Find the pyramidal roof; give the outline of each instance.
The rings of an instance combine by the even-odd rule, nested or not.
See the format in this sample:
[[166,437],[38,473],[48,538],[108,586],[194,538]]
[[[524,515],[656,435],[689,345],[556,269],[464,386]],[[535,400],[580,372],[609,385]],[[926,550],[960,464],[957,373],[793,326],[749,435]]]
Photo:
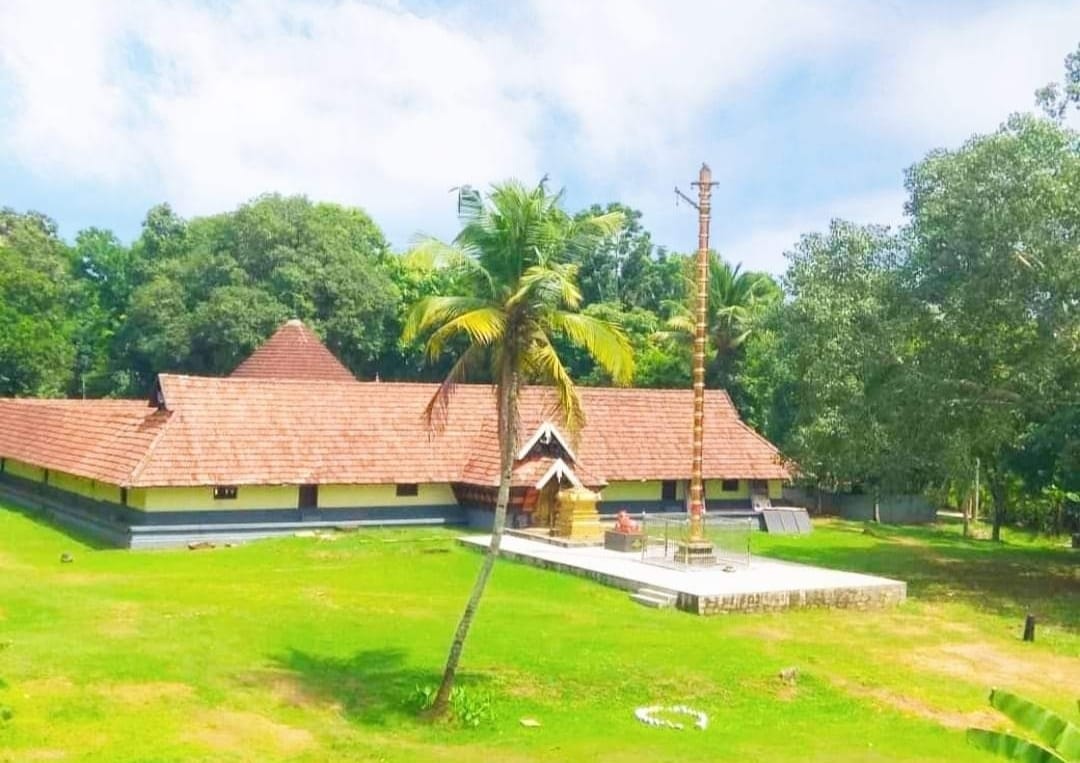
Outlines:
[[304,380],[313,381],[357,381],[351,372],[325,347],[316,334],[297,319],[291,319],[283,325],[232,372],[231,378]]

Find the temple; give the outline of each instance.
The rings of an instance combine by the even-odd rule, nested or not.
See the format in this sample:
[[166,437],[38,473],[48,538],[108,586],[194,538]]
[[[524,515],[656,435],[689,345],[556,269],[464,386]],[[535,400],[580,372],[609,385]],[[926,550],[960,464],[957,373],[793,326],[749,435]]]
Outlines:
[[[0,493],[10,500],[118,545],[138,547],[183,544],[199,538],[236,539],[292,533],[304,528],[427,524],[490,525],[500,475],[495,398],[489,385],[459,385],[452,397],[444,420],[434,429],[423,414],[438,385],[357,381],[308,327],[295,320],[286,323],[227,378],[160,373],[150,400],[0,399]],[[555,497],[561,487],[586,487],[600,493],[600,513],[685,511],[691,455],[691,390],[580,388],[587,423],[576,433],[563,431],[550,389],[528,386],[522,390],[520,439],[516,447],[509,523],[516,527],[551,527],[556,520]],[[789,472],[775,447],[741,421],[727,393],[710,389],[706,399],[704,470],[708,511],[748,514],[779,498]]]

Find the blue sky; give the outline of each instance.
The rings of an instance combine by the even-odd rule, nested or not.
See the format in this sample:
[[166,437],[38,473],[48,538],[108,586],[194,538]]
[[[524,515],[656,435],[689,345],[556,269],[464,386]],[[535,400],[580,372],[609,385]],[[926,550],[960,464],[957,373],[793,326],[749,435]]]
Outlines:
[[419,232],[451,237],[456,227],[451,186],[548,175],[566,189],[570,208],[616,199],[640,208],[656,242],[681,251],[695,247],[696,222],[688,208],[675,206],[672,186],[686,187],[703,159],[715,170],[714,243],[727,257],[754,269],[783,270],[783,253],[801,233],[824,228],[831,216],[892,225],[902,221],[903,169],[936,146],[956,146],[972,133],[991,131],[1013,111],[1032,109],[1034,89],[1061,75],[1063,57],[1080,42],[1080,3],[778,2],[755,3],[547,0],[517,3],[359,2],[137,2],[51,3],[5,0],[0,11],[0,204],[53,215],[67,238],[86,225],[108,227],[130,241],[150,205],[167,200],[185,217],[228,210],[263,191],[293,192],[364,207],[399,248]]

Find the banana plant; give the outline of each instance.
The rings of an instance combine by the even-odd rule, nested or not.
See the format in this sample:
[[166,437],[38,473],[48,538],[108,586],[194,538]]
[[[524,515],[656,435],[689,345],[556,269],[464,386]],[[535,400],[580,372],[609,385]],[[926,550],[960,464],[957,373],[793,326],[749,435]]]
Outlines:
[[994,689],[990,695],[990,704],[1031,735],[1036,741],[1025,739],[1012,734],[981,729],[969,729],[966,736],[969,744],[1007,759],[1024,763],[1080,763],[1080,727],[1066,720],[1057,714],[1017,695]]

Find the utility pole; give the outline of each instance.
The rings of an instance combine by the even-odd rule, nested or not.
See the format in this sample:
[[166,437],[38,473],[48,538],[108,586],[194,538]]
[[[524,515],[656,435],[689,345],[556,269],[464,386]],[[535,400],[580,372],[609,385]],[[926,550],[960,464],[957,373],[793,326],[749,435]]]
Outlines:
[[980,493],[980,474],[981,460],[978,456],[976,459],[975,469],[973,515],[973,522],[977,523],[979,515]]
[[709,166],[703,163],[699,172],[699,181],[690,184],[698,188],[698,199],[696,203],[676,187],[675,193],[699,212],[699,223],[697,265],[697,284],[693,362],[693,420],[692,463],[689,506],[690,529],[688,541],[677,553],[678,560],[693,564],[708,564],[715,561],[712,546],[705,536],[704,527],[703,445],[705,396],[705,361],[708,305],[708,263],[711,214],[711,194],[714,184]]

